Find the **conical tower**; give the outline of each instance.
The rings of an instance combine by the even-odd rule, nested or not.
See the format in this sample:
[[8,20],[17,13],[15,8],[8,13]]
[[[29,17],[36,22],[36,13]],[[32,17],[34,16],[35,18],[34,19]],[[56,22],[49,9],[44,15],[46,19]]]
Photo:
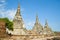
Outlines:
[[39,23],[38,15],[36,13],[36,23]]
[[[17,28],[23,28],[24,23],[23,23],[22,17],[20,12],[20,4],[18,4],[18,8],[17,8],[17,11],[13,20],[14,23],[15,25],[18,26]],[[17,25],[16,24],[17,24]],[[16,27],[15,28],[16,28]]]
[[14,25],[13,26],[14,29],[13,34],[16,35],[21,35],[25,34],[24,27],[23,19],[22,18],[20,10],[20,4],[18,4],[18,6],[16,14],[13,20]]
[[33,31],[37,33],[38,34],[40,34],[42,32],[42,28],[43,28],[41,24],[39,22],[38,15],[36,15],[36,21],[33,28]]
[[45,21],[44,32],[46,34],[51,34],[52,32],[52,31],[48,24],[47,20]]

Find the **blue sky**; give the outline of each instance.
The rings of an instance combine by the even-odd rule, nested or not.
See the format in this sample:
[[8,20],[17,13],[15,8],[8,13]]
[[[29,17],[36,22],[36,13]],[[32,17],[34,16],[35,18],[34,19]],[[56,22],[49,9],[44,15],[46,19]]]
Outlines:
[[25,25],[27,29],[32,29],[33,26],[35,22],[36,16],[36,12],[38,14],[39,20],[40,23],[42,23],[40,24],[44,26],[45,25],[45,21],[47,18],[48,22],[49,25],[51,29],[52,28],[53,31],[60,31],[60,0],[0,0],[0,17],[8,17],[10,20],[13,19],[13,18],[16,13],[17,8],[18,6],[18,2],[20,2],[21,14],[24,21]]

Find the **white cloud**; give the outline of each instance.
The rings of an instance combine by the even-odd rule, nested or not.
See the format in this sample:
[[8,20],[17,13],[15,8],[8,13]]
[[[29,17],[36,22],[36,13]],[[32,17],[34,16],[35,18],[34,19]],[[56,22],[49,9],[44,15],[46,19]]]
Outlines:
[[10,10],[2,11],[0,12],[1,14],[0,13],[1,17],[6,17],[10,19],[11,21],[13,19],[16,12],[16,10],[14,9],[8,9]]
[[13,19],[13,17],[15,14],[16,10],[15,9],[11,9],[5,10],[6,4],[6,0],[0,0],[0,17],[8,17],[9,19]]
[[0,0],[0,2],[4,2],[3,3],[7,0]]
[[5,7],[6,1],[7,0],[0,0],[0,8],[3,7]]
[[16,10],[12,9],[10,10],[5,11],[5,13],[6,17],[8,17],[11,21],[13,19],[16,12]]

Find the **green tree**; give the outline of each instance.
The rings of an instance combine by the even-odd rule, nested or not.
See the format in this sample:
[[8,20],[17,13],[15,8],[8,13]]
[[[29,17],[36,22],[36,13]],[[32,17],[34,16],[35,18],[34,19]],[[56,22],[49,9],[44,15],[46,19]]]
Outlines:
[[0,20],[1,20],[5,21],[6,25],[6,28],[10,29],[8,30],[13,30],[13,22],[12,22],[7,18],[0,18]]
[[10,22],[10,21],[6,23],[6,27],[10,30],[13,30],[13,22]]

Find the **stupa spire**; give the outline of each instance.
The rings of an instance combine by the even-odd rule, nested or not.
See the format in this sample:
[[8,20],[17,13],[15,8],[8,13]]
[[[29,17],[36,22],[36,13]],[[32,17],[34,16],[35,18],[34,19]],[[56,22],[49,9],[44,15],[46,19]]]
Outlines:
[[18,3],[18,6],[17,11],[15,16],[20,16],[21,15],[20,12],[20,3]]
[[13,34],[16,35],[21,35],[25,34],[24,22],[21,15],[20,10],[20,4],[18,4],[18,6],[16,14],[13,20],[13,24],[14,22],[13,27],[14,29]]
[[35,32],[38,34],[40,33],[41,30],[42,32],[42,26],[39,22],[38,15],[36,13],[36,21],[34,25],[33,30]]
[[38,14],[36,14],[36,23],[39,23]]

